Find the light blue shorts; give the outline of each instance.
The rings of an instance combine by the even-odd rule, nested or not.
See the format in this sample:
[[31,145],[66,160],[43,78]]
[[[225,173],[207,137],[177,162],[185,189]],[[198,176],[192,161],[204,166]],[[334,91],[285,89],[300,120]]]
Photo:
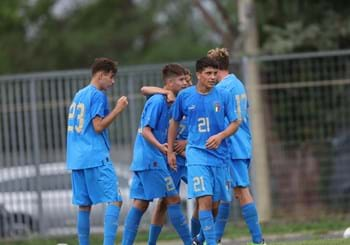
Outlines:
[[177,166],[177,171],[175,171],[169,168],[169,170],[170,174],[173,179],[174,184],[177,191],[178,192],[179,192],[181,181],[181,180],[187,184],[188,183],[187,176],[187,167],[183,165]]
[[151,201],[156,198],[161,198],[171,196],[175,196],[179,194],[176,189],[172,178],[167,170],[159,169],[152,169],[150,170],[138,171],[134,171],[134,176],[133,174],[130,190],[130,199],[137,199],[142,200]]
[[250,159],[231,159],[229,163],[231,178],[232,183],[231,181],[232,188],[239,187],[248,187],[250,186],[249,169],[250,163]]
[[122,199],[119,188],[118,183],[118,179],[115,172],[112,162],[107,162],[100,166],[86,169],[72,170],[72,188],[73,194],[72,203],[76,205],[87,206],[94,204],[107,202],[111,202],[122,201]]
[[228,202],[232,200],[231,195],[231,188],[230,175],[228,171],[227,167],[221,167],[198,165],[191,165],[187,166],[188,170],[188,198],[195,198],[210,195],[213,201],[219,201],[219,200]]

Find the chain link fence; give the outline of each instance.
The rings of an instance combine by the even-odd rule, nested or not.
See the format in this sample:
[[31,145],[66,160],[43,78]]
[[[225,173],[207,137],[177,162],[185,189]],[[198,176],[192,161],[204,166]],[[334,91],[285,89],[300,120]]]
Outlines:
[[[266,196],[260,195],[257,187],[263,177],[259,173],[257,166],[261,158],[256,155],[253,164],[253,191],[258,205],[267,199],[269,205],[259,212],[265,212],[268,208],[272,219],[287,217],[293,213],[294,217],[315,216],[327,214],[349,215],[350,191],[350,106],[350,50],[334,52],[298,54],[279,56],[246,57],[232,63],[232,71],[247,84],[248,97],[256,94],[251,91],[257,91],[261,99],[261,116],[254,129],[264,131],[263,146],[254,146],[265,150],[267,163]],[[75,92],[90,82],[89,70],[70,71],[0,76],[0,239],[33,233],[44,235],[58,235],[75,233],[75,219],[76,209],[71,203],[71,191],[70,174],[65,168],[65,152],[67,111]],[[112,143],[112,156],[120,181],[122,194],[124,199],[120,222],[122,223],[131,204],[128,198],[128,186],[131,173],[128,169],[131,159],[133,144],[145,98],[139,93],[141,86],[148,85],[162,86],[161,77],[162,64],[152,65],[123,67],[119,69],[117,81],[112,90],[108,92],[111,105],[122,95],[128,95],[129,106],[109,129]],[[93,209],[91,223],[93,227],[92,231],[101,232],[103,228],[103,205],[99,205]],[[257,69],[251,71],[244,59],[254,63]],[[182,63],[193,71],[194,62]],[[258,80],[251,81],[251,72],[256,72]],[[144,219],[144,225],[148,225],[149,213]],[[238,216],[235,203],[233,213]],[[254,102],[251,106],[251,113],[254,113]]]

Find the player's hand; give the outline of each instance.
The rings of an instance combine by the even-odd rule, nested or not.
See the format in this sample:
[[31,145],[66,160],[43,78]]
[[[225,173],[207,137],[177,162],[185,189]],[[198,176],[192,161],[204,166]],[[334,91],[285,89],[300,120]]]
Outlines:
[[168,104],[169,103],[173,103],[174,102],[176,98],[173,92],[169,90],[169,92],[168,90],[166,95],[167,99]]
[[168,161],[168,165],[171,166],[169,167],[175,171],[177,170],[176,157],[176,156],[175,152],[168,152],[167,157]]
[[217,135],[214,135],[210,137],[209,138],[206,142],[206,145],[205,145],[207,149],[216,149],[220,146],[222,139],[222,138],[219,134],[215,134]]
[[185,150],[180,153],[177,153],[183,157],[186,157],[186,151]]
[[162,144],[160,148],[161,152],[165,155],[167,155],[168,149],[168,145],[169,144],[165,143],[163,144]]
[[187,143],[187,140],[179,140],[175,141],[174,147],[174,151],[179,154],[184,151]]
[[128,100],[126,96],[123,96],[119,98],[117,102],[115,107],[118,111],[122,111],[126,108],[128,104]]

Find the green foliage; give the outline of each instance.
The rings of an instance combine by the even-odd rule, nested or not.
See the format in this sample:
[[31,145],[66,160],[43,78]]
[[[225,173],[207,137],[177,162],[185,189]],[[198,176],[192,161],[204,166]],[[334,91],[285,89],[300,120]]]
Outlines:
[[113,0],[88,1],[84,4],[59,15],[55,15],[52,10],[58,1],[37,0],[30,5],[25,1],[5,1],[1,3],[0,36],[5,37],[0,40],[1,54],[0,73],[7,73],[78,68],[89,66],[93,58],[100,56],[111,57],[118,60],[122,64],[130,64],[152,62],[165,62],[182,59],[194,59],[204,54],[211,45],[205,42],[201,42],[201,35],[191,21],[190,4],[185,0],[174,2],[150,0],[146,2],[137,3],[133,1]]
[[[64,69],[73,69],[89,66],[93,58],[99,56],[107,56],[119,60],[121,64],[133,64],[177,61],[195,59],[204,55],[209,48],[222,45],[227,38],[219,36],[212,31],[201,14],[191,1],[183,0],[174,1],[158,0],[131,1],[119,0],[89,0],[56,15],[53,10],[61,0],[38,0],[34,1],[18,0],[2,0],[0,4],[0,74],[7,73]],[[262,53],[282,53],[300,51],[311,51],[329,49],[350,48],[350,18],[348,14],[350,9],[350,3],[344,0],[334,1],[320,0],[316,2],[299,0],[293,1],[265,0],[267,1],[256,1],[257,19]],[[222,0],[221,4],[227,11],[229,20],[237,27],[238,23],[237,5],[236,1]],[[212,13],[217,24],[227,32],[228,27],[220,16],[215,7],[214,1],[207,1],[206,8]]]
[[336,1],[328,1],[324,0],[312,1],[282,1],[270,0],[268,1],[256,1],[262,49],[262,53],[283,53],[296,52],[340,49],[349,48],[350,34],[350,18],[348,14],[350,7],[349,2],[344,0]]

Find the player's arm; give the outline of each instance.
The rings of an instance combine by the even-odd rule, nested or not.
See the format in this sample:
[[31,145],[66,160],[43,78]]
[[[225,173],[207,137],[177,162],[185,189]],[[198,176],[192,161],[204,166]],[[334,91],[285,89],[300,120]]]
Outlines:
[[142,129],[142,133],[143,137],[153,145],[159,149],[163,154],[167,154],[167,144],[162,144],[157,140],[152,131],[152,128],[147,126]]
[[177,165],[176,164],[176,156],[174,150],[174,145],[177,133],[177,130],[179,126],[179,122],[178,122],[171,118],[170,123],[168,130],[168,155],[167,153],[168,162],[169,166],[173,169],[176,170]]
[[123,96],[119,98],[114,108],[107,116],[102,118],[103,117],[96,116],[93,120],[93,126],[96,132],[99,133],[100,133],[109,126],[118,115],[125,109],[128,104],[128,101],[126,96]]
[[167,90],[163,88],[151,86],[143,86],[141,89],[141,91],[142,95],[146,96],[150,96],[156,94],[161,94],[166,95],[168,103],[176,101],[175,100],[175,96],[173,92],[169,90]]
[[230,136],[236,132],[240,126],[241,120],[237,115],[235,102],[230,94],[226,92],[221,92],[224,94],[222,94],[224,101],[225,107],[224,105],[224,110],[225,118],[230,122],[228,126],[224,130],[217,134],[210,137],[209,138],[206,143],[206,147],[209,149],[214,149],[218,148],[223,139]]
[[241,122],[242,121],[237,119],[229,124],[226,128],[226,129],[217,134],[210,136],[206,143],[206,147],[209,149],[215,149],[219,147],[223,139],[230,136],[235,133],[238,129],[240,125]]

